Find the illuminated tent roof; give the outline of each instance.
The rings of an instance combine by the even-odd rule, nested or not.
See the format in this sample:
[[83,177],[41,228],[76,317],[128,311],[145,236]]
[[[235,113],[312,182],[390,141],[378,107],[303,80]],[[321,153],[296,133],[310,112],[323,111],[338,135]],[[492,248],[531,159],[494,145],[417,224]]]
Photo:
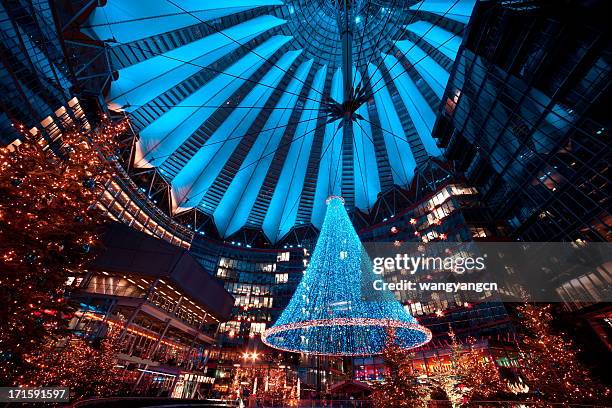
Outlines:
[[111,46],[111,64],[116,73],[106,99],[112,109],[126,111],[139,135],[134,166],[155,167],[172,186],[172,207],[176,214],[194,207],[213,217],[220,235],[226,238],[244,227],[261,228],[273,243],[279,240],[296,225],[311,224],[319,228],[323,220],[326,197],[341,194],[349,206],[368,211],[381,193],[396,185],[404,188],[411,182],[415,169],[441,153],[430,133],[464,29],[476,0],[427,0],[423,1],[357,0],[159,0],[138,1],[108,0],[105,5],[95,8],[81,27],[82,32]]

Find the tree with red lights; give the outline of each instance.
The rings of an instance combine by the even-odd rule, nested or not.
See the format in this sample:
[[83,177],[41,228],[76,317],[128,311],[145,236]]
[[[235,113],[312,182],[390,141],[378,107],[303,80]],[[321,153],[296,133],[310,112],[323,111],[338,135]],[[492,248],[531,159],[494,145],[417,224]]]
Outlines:
[[524,331],[520,344],[520,350],[522,373],[531,392],[532,399],[544,406],[551,403],[593,403],[610,402],[611,390],[594,380],[589,372],[579,361],[577,355],[578,351],[571,340],[565,335],[554,332],[551,325],[553,319],[549,305],[542,306],[526,303],[518,308],[519,316]]
[[70,130],[49,145],[42,140],[36,140],[23,130],[24,141],[19,147],[0,148],[0,271],[0,304],[0,382],[12,385],[26,373],[31,373],[30,356],[55,345],[66,333],[66,324],[72,310],[64,298],[63,287],[71,270],[82,270],[84,264],[92,258],[104,220],[95,204],[104,184],[113,174],[113,159],[116,137],[126,129],[125,123],[112,123],[104,120],[95,131]]
[[484,357],[476,347],[474,339],[470,338],[463,344],[457,338],[453,330],[449,327],[450,349],[450,365],[445,372],[433,377],[432,381],[440,388],[444,390],[447,396],[455,407],[471,400],[488,399],[497,394],[507,391],[506,383],[500,376],[495,364],[489,359]]
[[396,344],[392,333],[388,336],[388,340],[383,352],[383,356],[388,372],[384,383],[378,386],[372,395],[374,406],[378,408],[427,407],[428,401],[435,395],[440,394],[446,397],[453,406],[460,406],[472,400],[490,398],[507,390],[504,382],[501,378],[497,369],[492,361],[483,357],[471,338],[464,344],[458,341],[454,332],[450,328],[449,358],[450,362],[449,366],[439,372],[427,377],[418,378],[410,365],[414,355]]
[[97,344],[91,344],[75,336],[65,338],[62,343],[45,342],[39,350],[33,351],[25,357],[30,369],[17,379],[20,385],[29,387],[46,386],[69,387],[73,399],[88,396],[103,396],[114,395],[129,390],[122,378],[121,370],[116,366],[115,354],[119,352],[116,339],[117,333],[111,333]]
[[376,408],[399,408],[403,407],[422,408],[427,407],[427,402],[430,398],[430,389],[428,385],[419,382],[411,366],[411,362],[414,357],[412,353],[398,345],[395,341],[395,334],[391,329],[388,333],[386,342],[383,352],[383,358],[387,371],[384,382],[376,387],[371,396],[373,403]]

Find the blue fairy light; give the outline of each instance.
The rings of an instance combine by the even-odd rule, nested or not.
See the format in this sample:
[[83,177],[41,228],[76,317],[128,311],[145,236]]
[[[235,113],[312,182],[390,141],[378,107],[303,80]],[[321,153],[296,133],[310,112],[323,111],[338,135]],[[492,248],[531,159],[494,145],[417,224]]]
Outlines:
[[323,225],[311,259],[301,281],[287,307],[273,326],[264,332],[262,339],[267,345],[281,350],[319,355],[354,356],[381,354],[385,344],[388,328],[395,328],[395,342],[406,348],[414,348],[426,343],[431,339],[431,332],[419,324],[413,316],[403,308],[390,292],[377,292],[375,298],[366,297],[364,282],[372,272],[371,262],[344,208],[344,200],[340,197],[330,197]]

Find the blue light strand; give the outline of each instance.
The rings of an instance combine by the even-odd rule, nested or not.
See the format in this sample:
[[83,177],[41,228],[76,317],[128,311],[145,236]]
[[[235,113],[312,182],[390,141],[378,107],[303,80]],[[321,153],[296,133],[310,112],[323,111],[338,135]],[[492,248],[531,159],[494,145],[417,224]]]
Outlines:
[[321,355],[354,356],[381,354],[384,347],[388,328],[395,328],[396,341],[401,347],[414,348],[431,341],[431,332],[419,324],[414,317],[402,307],[390,291],[382,291],[374,294],[364,292],[364,288],[372,287],[366,283],[372,278],[372,264],[348,216],[342,197],[330,197],[322,228],[310,262],[302,279],[288,305],[274,325],[263,333],[262,341],[271,347],[287,351]]

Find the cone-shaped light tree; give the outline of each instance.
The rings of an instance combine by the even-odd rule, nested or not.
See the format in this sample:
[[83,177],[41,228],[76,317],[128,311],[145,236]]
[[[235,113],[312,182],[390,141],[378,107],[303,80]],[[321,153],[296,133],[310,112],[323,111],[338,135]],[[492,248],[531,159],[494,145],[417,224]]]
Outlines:
[[313,255],[301,281],[288,305],[274,325],[263,334],[262,339],[268,346],[287,351],[319,355],[351,356],[381,354],[384,348],[387,336],[386,329],[394,327],[396,343],[403,348],[417,347],[431,340],[431,332],[420,324],[404,309],[390,291],[374,291],[370,283],[373,279],[372,264],[344,208],[344,200],[340,197],[329,197],[325,219]]

